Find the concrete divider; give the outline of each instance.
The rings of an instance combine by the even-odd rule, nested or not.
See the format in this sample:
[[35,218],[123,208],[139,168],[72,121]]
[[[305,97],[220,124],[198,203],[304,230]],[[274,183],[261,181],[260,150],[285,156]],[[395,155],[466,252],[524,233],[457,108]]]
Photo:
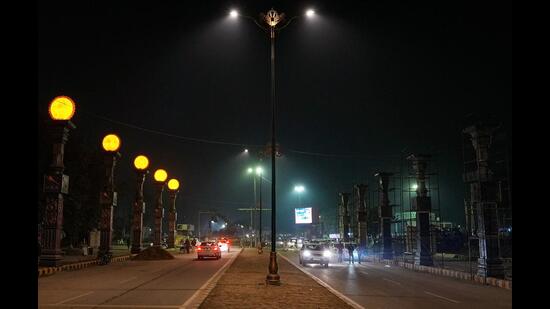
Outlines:
[[383,264],[392,265],[397,265],[401,267],[415,271],[425,272],[433,274],[438,275],[456,278],[460,279],[473,281],[477,283],[498,287],[507,289],[512,290],[512,281],[508,280],[495,278],[491,277],[485,277],[474,274],[473,276],[469,273],[465,272],[447,269],[435,267],[419,265],[416,265],[412,263],[408,263],[401,261],[389,260],[385,260],[367,259],[367,261],[374,262],[378,262]]

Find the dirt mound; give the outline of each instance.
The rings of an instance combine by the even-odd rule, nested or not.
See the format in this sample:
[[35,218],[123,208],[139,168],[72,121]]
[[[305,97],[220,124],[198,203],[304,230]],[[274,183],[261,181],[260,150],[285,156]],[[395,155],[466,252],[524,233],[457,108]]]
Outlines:
[[154,246],[146,249],[142,251],[131,259],[134,260],[165,260],[174,259],[174,256],[167,251],[161,247],[154,247]]

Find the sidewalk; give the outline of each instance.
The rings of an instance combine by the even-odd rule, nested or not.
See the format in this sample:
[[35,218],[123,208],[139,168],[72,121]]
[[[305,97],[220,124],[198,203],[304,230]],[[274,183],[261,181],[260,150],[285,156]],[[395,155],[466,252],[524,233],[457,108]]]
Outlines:
[[281,280],[281,286],[266,285],[265,279],[268,272],[268,266],[270,251],[268,247],[260,256],[255,248],[245,248],[219,280],[214,288],[202,303],[200,308],[351,308],[348,304],[317,283],[308,276],[281,257],[277,258]]
[[[89,267],[98,263],[97,254],[92,255],[67,255],[63,256],[60,267],[46,267],[38,266],[38,278],[46,275],[51,275],[55,273],[60,271],[75,270],[84,268]],[[111,262],[116,262],[126,260],[132,256],[127,248],[117,247],[113,246],[112,251],[113,257]]]

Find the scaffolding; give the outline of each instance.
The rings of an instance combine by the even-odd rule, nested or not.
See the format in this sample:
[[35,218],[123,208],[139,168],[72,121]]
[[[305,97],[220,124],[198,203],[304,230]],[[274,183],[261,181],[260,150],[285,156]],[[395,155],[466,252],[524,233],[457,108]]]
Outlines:
[[[495,188],[494,197],[494,202],[484,204],[496,213],[496,218],[498,246],[498,257],[503,260],[504,278],[511,281],[512,275],[512,201],[511,178],[511,160],[510,156],[511,150],[506,133],[501,124],[492,124],[496,130],[492,132],[487,160],[491,176],[490,183]],[[481,198],[474,188],[481,187],[482,180],[479,174],[478,158],[469,133],[463,133],[462,139],[463,165],[463,178],[465,185],[465,191],[464,206],[466,221],[468,260],[468,270],[471,275],[476,274],[477,265],[480,255],[479,248],[480,216],[476,207],[476,202]]]

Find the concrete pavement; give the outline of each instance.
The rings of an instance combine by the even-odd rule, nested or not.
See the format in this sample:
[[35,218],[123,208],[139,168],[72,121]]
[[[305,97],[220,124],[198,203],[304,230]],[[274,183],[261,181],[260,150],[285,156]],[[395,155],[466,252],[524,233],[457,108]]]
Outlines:
[[173,254],[176,258],[172,260],[152,261],[127,261],[101,266],[93,267],[73,272],[62,272],[50,277],[38,278],[38,298],[39,308],[179,308],[203,288],[206,282],[239,253],[236,247],[229,253],[222,253],[222,260],[196,260],[196,254]]
[[323,268],[316,265],[300,266],[298,262],[298,253],[290,251],[281,253],[297,266],[306,271],[366,308],[472,308],[512,308],[512,294],[510,290],[488,286],[481,285],[463,280],[410,271],[394,266],[366,262],[351,265],[346,262],[342,263],[332,263],[329,268]]

